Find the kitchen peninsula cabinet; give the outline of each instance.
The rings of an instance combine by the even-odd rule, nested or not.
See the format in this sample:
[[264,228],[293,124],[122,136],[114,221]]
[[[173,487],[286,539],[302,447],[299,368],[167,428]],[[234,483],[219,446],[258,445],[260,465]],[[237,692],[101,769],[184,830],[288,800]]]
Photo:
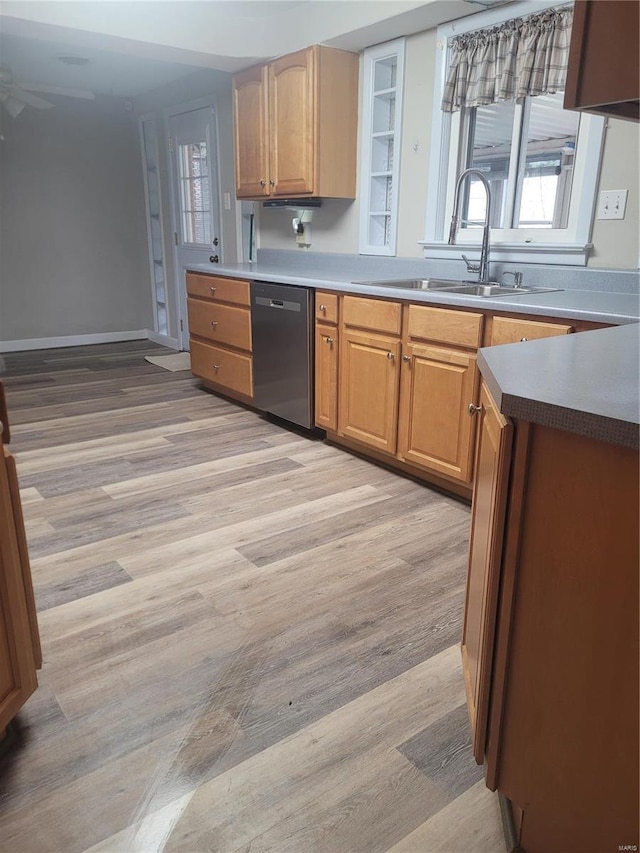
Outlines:
[[250,285],[248,281],[244,281],[188,272],[186,278],[188,316],[189,320],[191,367],[192,373],[202,379],[206,386],[244,402],[253,402],[253,372],[250,303]]
[[29,561],[15,462],[6,445],[9,439],[9,431],[3,389],[0,382],[0,417],[2,421],[2,435],[0,439],[0,733],[3,734],[8,724],[37,687],[36,670],[42,666],[42,659]]
[[338,314],[338,298],[337,294],[317,291],[315,295],[315,315],[316,319],[315,334],[315,422],[317,426],[327,430],[337,430],[338,351],[339,347]]
[[356,170],[358,55],[324,46],[314,45],[298,52],[281,57],[268,64],[251,68],[235,76],[233,82],[237,198],[248,199],[314,197],[355,198]]
[[[527,351],[519,346],[483,351],[480,361],[490,391],[483,387],[481,420],[468,571],[462,655],[475,759],[484,765],[487,787],[500,792],[512,817],[516,846],[527,853],[600,853],[605,850],[636,849],[638,837],[638,657],[639,469],[636,407],[627,394],[637,397],[637,330],[632,328],[603,330],[534,344]],[[614,358],[610,353],[622,335],[629,345]],[[611,393],[613,377],[618,377],[619,393]],[[611,410],[616,406],[622,414],[614,421]],[[596,386],[604,381],[607,395]]]

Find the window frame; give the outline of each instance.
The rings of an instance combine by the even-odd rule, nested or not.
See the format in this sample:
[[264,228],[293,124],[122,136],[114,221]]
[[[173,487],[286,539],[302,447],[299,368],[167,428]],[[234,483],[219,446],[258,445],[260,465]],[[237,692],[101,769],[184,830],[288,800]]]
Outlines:
[[[406,38],[402,37],[366,49],[363,54],[362,119],[362,135],[360,145],[360,168],[359,172],[361,191],[359,238],[359,254],[393,256],[397,255],[397,229],[399,200],[400,160],[402,136],[402,122],[404,91],[404,75]],[[374,75],[376,63],[392,57],[396,58],[395,110],[393,131],[393,164],[390,170],[392,186],[388,214],[380,214],[389,216],[389,244],[373,244],[369,238],[369,223],[371,215],[371,180],[374,175],[372,167],[372,147],[374,135],[373,125],[374,117]]]
[[[432,120],[432,136],[426,214],[425,239],[420,241],[426,258],[459,258],[462,251],[479,250],[482,238],[482,229],[460,229],[455,247],[447,244],[448,227],[453,207],[453,196],[458,172],[460,143],[463,119],[461,112],[445,113],[440,109],[448,68],[449,40],[462,33],[499,25],[509,19],[528,16],[567,3],[550,3],[546,0],[528,1],[476,14],[440,27],[437,31],[434,96]],[[578,265],[586,265],[592,246],[591,237],[606,123],[603,117],[581,113],[574,165],[573,181],[567,229],[491,229],[491,256],[494,261]]]

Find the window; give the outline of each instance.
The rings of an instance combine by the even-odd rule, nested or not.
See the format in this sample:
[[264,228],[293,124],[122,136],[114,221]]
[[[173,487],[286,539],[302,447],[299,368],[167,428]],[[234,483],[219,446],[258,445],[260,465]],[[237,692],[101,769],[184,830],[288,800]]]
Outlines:
[[509,19],[542,11],[550,4],[527,2],[509,7],[509,12],[499,9],[466,18],[438,29],[436,85],[432,131],[432,149],[427,206],[427,232],[423,243],[426,257],[460,257],[462,251],[473,248],[481,242],[486,200],[481,182],[470,177],[461,189],[460,226],[455,247],[446,244],[457,176],[466,168],[477,168],[488,181],[492,193],[491,229],[491,255],[494,260],[576,264],[585,264],[589,253],[592,216],[598,177],[604,124],[604,119],[563,109],[563,93],[536,95],[443,113],[441,107],[451,38],[462,33],[497,26]]
[[404,58],[404,38],[395,41],[366,50],[364,54],[363,117],[363,127],[361,155],[362,171],[362,200],[360,230],[360,254],[395,255],[398,201],[399,165],[402,113]]
[[196,245],[205,244],[210,245],[213,239],[207,149],[206,141],[195,143],[180,144],[178,148],[178,159],[179,169],[183,243]]

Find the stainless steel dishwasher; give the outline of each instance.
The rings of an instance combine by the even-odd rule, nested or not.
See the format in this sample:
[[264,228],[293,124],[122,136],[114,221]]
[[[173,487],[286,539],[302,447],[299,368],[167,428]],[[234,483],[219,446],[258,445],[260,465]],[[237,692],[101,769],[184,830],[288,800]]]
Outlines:
[[309,429],[313,426],[313,377],[312,290],[304,287],[258,282],[251,282],[251,309],[254,393],[255,406],[265,411]]

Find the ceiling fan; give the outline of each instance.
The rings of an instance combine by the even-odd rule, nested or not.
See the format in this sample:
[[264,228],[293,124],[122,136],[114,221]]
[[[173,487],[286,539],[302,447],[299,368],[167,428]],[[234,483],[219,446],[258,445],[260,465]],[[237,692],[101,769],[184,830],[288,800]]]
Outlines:
[[0,101],[8,113],[15,119],[26,106],[42,110],[49,109],[55,105],[51,102],[40,97],[32,92],[94,100],[96,95],[90,90],[52,86],[45,83],[39,83],[15,80],[10,67],[0,67]]

